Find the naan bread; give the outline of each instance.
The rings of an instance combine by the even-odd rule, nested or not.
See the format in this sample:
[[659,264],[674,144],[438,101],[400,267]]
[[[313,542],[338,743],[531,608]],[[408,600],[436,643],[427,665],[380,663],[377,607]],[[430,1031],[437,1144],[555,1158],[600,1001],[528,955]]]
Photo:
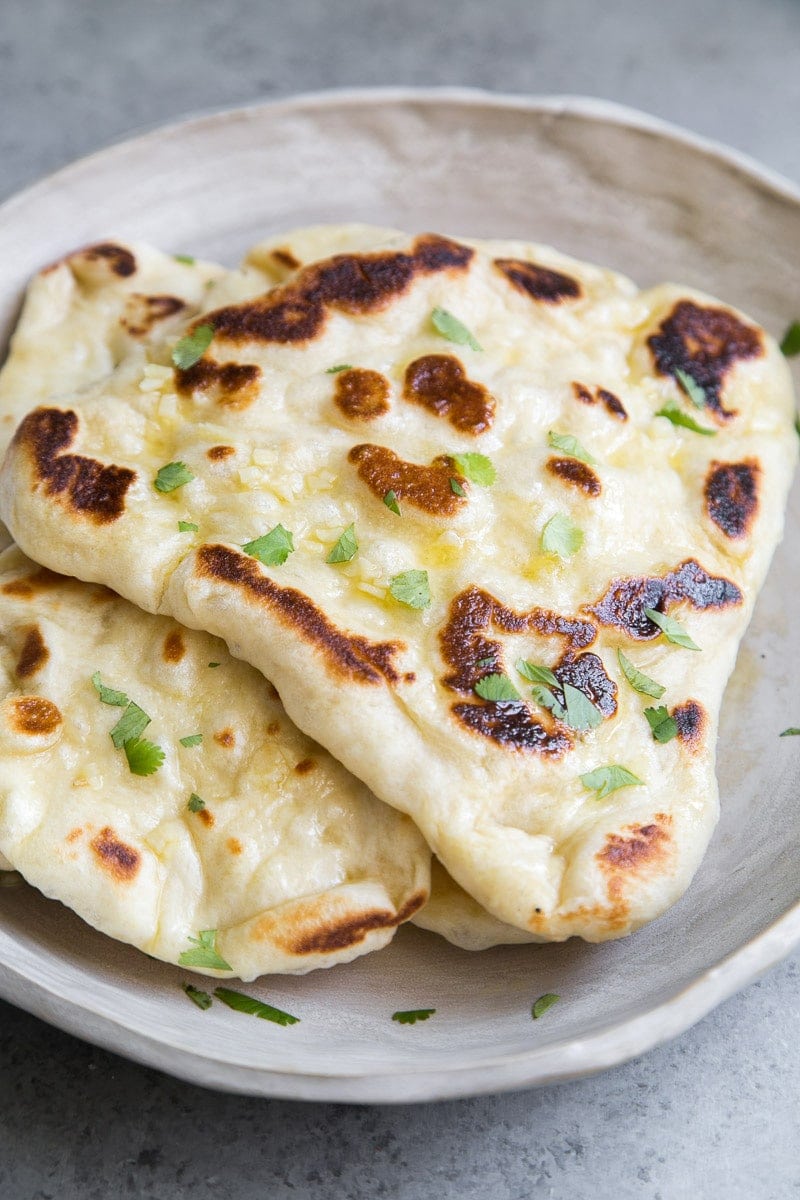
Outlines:
[[[142,612],[104,588],[52,575],[12,548],[0,554],[0,854],[34,886],[71,907],[93,927],[173,964],[202,930],[217,930],[216,947],[235,975],[246,980],[267,973],[299,973],[344,962],[389,943],[397,926],[425,903],[429,888],[429,852],[411,820],[373,799],[368,790],[290,723],[272,687],[253,669],[231,657],[220,640]],[[143,736],[161,747],[167,757],[155,775],[137,776],[109,735],[125,709],[101,702],[90,677],[98,670],[106,686],[122,691],[152,718]],[[202,743],[183,747],[179,739],[201,733]]]
[[[143,613],[105,590],[44,573],[15,549],[0,556],[0,765],[0,850],[0,870],[18,869],[46,894],[62,900],[102,931],[174,963],[200,929],[217,928],[217,947],[237,975],[246,979],[268,972],[300,972],[349,960],[388,943],[396,928],[427,897],[429,851],[409,820],[373,800],[362,785],[291,725],[273,689],[254,671],[231,659],[223,643]],[[21,397],[46,399],[53,389],[78,388],[106,375],[153,330],[130,330],[132,295],[137,307],[155,311],[167,296],[174,311],[195,312],[211,287],[229,288],[221,297],[262,291],[268,279],[252,270],[232,272],[197,262],[193,268],[142,245],[106,245],[82,250],[34,279],[0,379],[1,412],[20,410]],[[135,777],[107,734],[122,709],[102,706],[89,680],[92,662],[132,694],[172,741],[167,763],[154,778]],[[206,735],[198,747],[180,747],[184,720]],[[209,802],[195,813],[186,806],[194,791]],[[33,727],[50,719],[54,729],[47,736]]]
[[[789,375],[774,342],[748,320],[706,295],[670,285],[639,293],[627,279],[524,243],[465,244],[430,235],[400,238],[292,272],[278,290],[213,312],[214,342],[196,366],[171,374],[167,347],[151,352],[171,401],[143,389],[141,364],[127,359],[109,383],[81,396],[79,408],[49,406],[24,418],[2,474],[2,514],[23,545],[52,568],[112,585],[139,605],[225,637],[231,649],[276,682],[290,715],[390,804],[412,815],[454,880],[496,917],[542,939],[619,937],[656,916],[683,892],[699,862],[717,819],[714,746],[721,694],[775,545],[796,453]],[[600,727],[578,734],[534,699],[513,665],[520,657],[547,666],[602,713]],[[658,744],[617,662],[618,649],[662,685],[679,737]],[[293,532],[295,549],[284,564],[265,567],[241,548],[279,523]],[[582,529],[583,544],[568,560],[541,549],[542,530],[560,513]],[[390,580],[406,570],[427,571],[432,601],[422,610],[402,605],[389,592]],[[484,349],[444,341],[430,321],[436,306],[456,314]],[[451,456],[472,452],[491,457],[498,480],[486,489],[468,480]],[[644,608],[676,618],[703,650],[700,654],[666,643]],[[644,781],[604,796],[581,777],[613,764]],[[178,459],[196,478],[166,497],[152,487],[158,468]],[[355,522],[360,549],[353,562],[331,567],[325,556],[344,528]],[[669,403],[717,433],[712,440],[655,416]],[[522,699],[481,699],[488,675],[512,675]],[[578,438],[598,462],[591,464],[547,444],[549,431]],[[705,389],[706,407],[697,413],[676,385],[682,370]],[[188,515],[201,526],[195,538],[177,534],[177,518]],[[382,502],[394,491],[402,517]]]

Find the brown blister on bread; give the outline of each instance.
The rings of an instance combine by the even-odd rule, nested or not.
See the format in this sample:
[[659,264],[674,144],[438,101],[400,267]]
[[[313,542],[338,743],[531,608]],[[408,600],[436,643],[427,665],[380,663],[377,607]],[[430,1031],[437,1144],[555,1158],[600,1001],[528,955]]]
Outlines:
[[671,714],[678,727],[678,737],[690,752],[697,753],[702,749],[705,734],[708,724],[708,716],[702,704],[698,700],[691,699],[672,709]]
[[389,412],[390,385],[387,378],[378,371],[358,368],[350,368],[337,374],[334,393],[334,402],[343,414],[350,419],[368,421]]
[[761,468],[757,460],[748,459],[737,463],[712,462],[707,475],[704,490],[706,514],[729,539],[741,539],[749,534],[758,512]]
[[72,253],[52,265],[50,270],[65,263],[80,282],[90,283],[104,282],[109,274],[121,278],[131,278],[139,268],[134,255],[128,248],[109,242],[87,246]]
[[695,559],[688,559],[670,572],[662,576],[633,577],[613,581],[600,600],[586,608],[602,625],[620,627],[629,637],[639,640],[655,639],[662,631],[647,617],[644,610],[648,608],[665,613],[676,603],[684,602],[696,610],[719,609],[742,604],[743,595],[734,583],[726,578],[711,576]]
[[169,295],[146,295],[139,293],[134,293],[127,298],[124,312],[120,318],[120,323],[130,336],[137,338],[145,338],[155,326],[186,309],[187,305],[182,299]]
[[494,260],[494,264],[516,289],[535,301],[550,304],[557,304],[565,300],[573,300],[582,297],[583,290],[579,281],[563,273],[528,261],[509,258],[499,258]]
[[329,311],[336,311],[355,316],[383,311],[392,301],[406,293],[416,279],[427,275],[465,270],[475,254],[470,248],[434,234],[424,234],[415,240],[410,252],[386,251],[358,254],[342,254],[302,268],[294,279],[252,300],[219,309],[202,317],[203,323],[212,324],[218,336],[238,344],[250,342],[289,344],[303,343],[318,337],[325,327]]
[[662,872],[676,851],[670,831],[672,820],[671,814],[657,813],[650,824],[625,826],[622,833],[608,833],[603,848],[596,854],[596,861],[607,877],[607,887],[609,899],[622,916],[627,907],[623,898],[630,880],[642,880]]
[[599,496],[602,491],[602,486],[599,478],[595,471],[587,464],[579,460],[568,457],[551,457],[546,464],[547,471],[569,486],[573,487],[592,498]]
[[422,406],[438,417],[448,420],[453,427],[461,432],[477,435],[489,429],[493,422],[496,409],[495,399],[484,385],[469,380],[462,364],[455,355],[431,354],[412,361],[405,371],[403,400]]
[[117,882],[126,883],[133,881],[140,868],[142,858],[137,851],[120,840],[113,828],[106,826],[90,841],[90,847],[96,856],[102,868]]
[[287,248],[280,247],[271,250],[270,255],[280,266],[292,270],[298,270],[302,265],[301,261]]
[[205,356],[188,369],[174,368],[176,390],[183,396],[190,397],[198,392],[224,408],[234,411],[242,411],[252,405],[258,397],[262,373],[260,367],[254,364],[242,364],[230,362],[220,364]]
[[225,749],[232,749],[235,745],[236,740],[234,730],[228,726],[214,733],[213,738],[218,745]]
[[225,584],[238,590],[249,602],[264,608],[287,629],[319,653],[332,674],[359,684],[398,683],[399,675],[393,660],[406,647],[399,641],[375,643],[362,636],[351,634],[337,628],[309,597],[295,588],[280,586],[262,572],[255,559],[222,545],[205,545],[197,553],[195,572],[201,578]]
[[186,651],[186,646],[182,631],[179,629],[174,629],[166,636],[163,646],[163,657],[166,662],[173,663],[177,663],[181,661],[185,655]]
[[45,666],[50,657],[50,652],[45,642],[39,626],[34,624],[22,630],[25,636],[15,668],[15,672],[18,678],[25,679],[35,674]]
[[306,775],[314,771],[317,765],[315,760],[312,758],[305,758],[297,763],[294,768],[294,772],[302,776]]
[[76,439],[79,421],[76,412],[50,408],[38,408],[24,418],[14,436],[13,444],[29,456],[37,486],[41,485],[48,496],[58,497],[61,503],[75,515],[89,520],[98,525],[108,524],[118,519],[124,511],[126,494],[137,474],[128,468],[103,464],[94,459],[64,452]]
[[623,404],[615,394],[601,387],[596,387],[593,393],[585,384],[573,382],[572,386],[574,397],[582,403],[589,405],[602,404],[609,414],[622,421],[627,421],[628,415]]
[[442,682],[449,689],[475,698],[469,703],[462,702],[451,707],[456,719],[470,730],[512,749],[537,751],[552,757],[562,756],[575,742],[568,727],[543,708],[532,711],[526,700],[482,701],[475,694],[475,685],[488,676],[505,672],[502,645],[487,635],[493,630],[506,634],[533,634],[564,639],[567,646],[553,672],[562,685],[568,683],[579,690],[608,718],[616,712],[616,684],[608,676],[599,657],[594,654],[577,653],[594,641],[597,632],[591,623],[537,608],[525,613],[518,613],[500,604],[492,595],[473,586],[459,594],[452,602],[448,621],[439,634],[442,658],[453,673],[444,676]]
[[63,585],[63,577],[45,568],[40,569],[27,575],[9,581],[0,587],[1,594],[20,599],[33,599],[39,592]]
[[8,722],[14,732],[34,737],[51,734],[63,724],[62,713],[53,702],[40,696],[25,696],[16,698],[8,702]]
[[711,306],[702,306],[690,300],[680,300],[659,327],[658,332],[649,336],[647,342],[659,373],[678,380],[677,371],[681,370],[693,379],[705,392],[706,407],[722,420],[727,420],[736,415],[735,411],[724,408],[722,392],[725,379],[736,363],[761,356],[764,352],[763,337],[758,329],[745,323],[729,310]]
[[300,956],[344,950],[362,943],[367,935],[376,930],[394,928],[411,918],[428,900],[427,891],[419,891],[410,897],[399,910],[377,909],[348,912],[337,911],[328,898],[311,899],[303,904],[295,913],[287,910],[265,914],[253,927],[251,934],[252,940],[272,942],[288,953]]
[[[405,461],[389,448],[368,444],[354,446],[349,453],[348,460],[357,467],[358,475],[376,498],[382,501],[388,492],[394,491],[398,501],[409,504],[432,516],[443,517],[453,516],[466,504],[466,497],[454,494],[451,482],[457,475],[454,463],[448,456],[440,456],[427,466]],[[459,479],[460,488],[466,492],[468,485]]]
[[206,457],[213,462],[220,462],[225,460],[236,453],[235,448],[229,445],[217,445],[209,448],[206,452]]

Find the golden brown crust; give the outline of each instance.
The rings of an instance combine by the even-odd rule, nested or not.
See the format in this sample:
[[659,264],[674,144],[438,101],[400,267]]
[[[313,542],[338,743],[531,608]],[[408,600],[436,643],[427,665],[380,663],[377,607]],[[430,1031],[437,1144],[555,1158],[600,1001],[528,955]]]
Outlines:
[[[370,444],[361,444],[352,448],[347,459],[357,467],[358,475],[376,498],[382,501],[389,491],[394,491],[398,501],[409,504],[433,516],[445,517],[454,516],[466,502],[465,496],[455,495],[451,481],[457,477],[453,461],[447,456],[439,456],[428,466],[407,462],[389,448]],[[465,481],[457,480],[459,487],[466,493],[469,485]]]
[[749,535],[758,512],[759,504],[759,488],[761,477],[761,466],[755,458],[735,463],[712,462],[707,475],[704,490],[706,514],[729,539],[740,539]]
[[593,393],[586,385],[579,382],[572,382],[574,397],[582,403],[589,405],[602,404],[609,414],[622,421],[627,421],[628,415],[622,403],[615,394],[601,387],[596,387]]
[[460,432],[477,435],[491,428],[496,410],[496,402],[484,385],[472,382],[467,377],[463,365],[454,355],[434,354],[424,356],[411,362],[405,372],[403,398],[408,402],[418,404],[439,417],[446,419]]
[[186,646],[182,631],[179,629],[174,629],[165,637],[163,648],[163,657],[166,662],[173,663],[177,663],[181,661],[185,655],[186,651]]
[[146,337],[158,323],[187,309],[187,303],[178,297],[167,295],[146,295],[134,292],[128,299],[120,322],[123,327],[132,337],[141,338]]
[[351,368],[337,374],[335,383],[334,402],[342,413],[350,419],[368,421],[389,412],[390,385],[387,378],[378,371],[356,368]]
[[737,414],[722,405],[722,390],[726,377],[737,362],[764,355],[763,337],[760,331],[744,322],[727,309],[700,305],[688,299],[676,303],[669,316],[647,340],[656,368],[660,373],[677,379],[677,370],[683,370],[705,391],[706,405],[720,420],[727,420]]
[[90,843],[90,847],[96,856],[102,868],[117,882],[126,883],[133,881],[140,868],[141,857],[138,851],[122,842],[112,828],[107,826],[102,829]]
[[551,457],[546,464],[547,471],[568,485],[573,487],[592,498],[599,496],[602,491],[602,485],[596,472],[587,464],[576,459],[567,457]]
[[63,723],[62,713],[53,702],[40,696],[26,696],[16,698],[10,702],[8,719],[11,727],[15,732],[25,735],[33,736],[50,735]]
[[126,494],[137,474],[128,468],[103,464],[94,459],[64,452],[76,440],[78,420],[76,412],[50,408],[38,408],[24,417],[14,437],[14,443],[29,456],[37,484],[42,486],[47,494],[55,497],[76,516],[87,519],[98,525],[112,523],[124,513]]
[[338,676],[359,684],[397,683],[399,676],[393,660],[405,647],[398,641],[375,643],[362,636],[349,634],[337,628],[308,596],[294,588],[282,587],[261,572],[255,559],[221,545],[205,545],[198,551],[196,571],[200,577],[224,583],[239,590],[249,602],[265,607],[284,626],[323,656],[329,669]]
[[398,912],[387,909],[377,909],[346,914],[324,915],[328,904],[324,899],[317,905],[310,903],[302,913],[293,920],[268,914],[257,923],[252,932],[253,939],[273,941],[292,955],[305,955],[334,952],[358,945],[373,931],[393,928],[411,918],[429,898],[427,892],[419,891],[410,897]]
[[661,631],[645,614],[646,607],[661,612],[667,612],[671,605],[683,601],[695,610],[718,609],[739,605],[743,602],[742,593],[734,583],[725,577],[711,576],[695,559],[688,559],[670,572],[662,576],[632,577],[612,582],[600,600],[586,608],[602,625],[619,627],[630,637],[640,641],[657,638]]
[[262,376],[261,368],[254,364],[243,364],[231,362],[220,364],[209,358],[203,357],[191,367],[186,369],[174,368],[176,390],[182,395],[190,396],[198,392],[224,408],[234,411],[243,411],[257,400]]
[[496,258],[494,264],[516,289],[537,302],[552,304],[557,304],[565,300],[572,300],[580,298],[583,291],[579,281],[563,273],[528,261],[509,258]]
[[694,699],[690,699],[673,709],[671,713],[678,727],[678,736],[681,741],[691,753],[698,753],[703,747],[704,738],[708,725],[708,716],[702,704]]

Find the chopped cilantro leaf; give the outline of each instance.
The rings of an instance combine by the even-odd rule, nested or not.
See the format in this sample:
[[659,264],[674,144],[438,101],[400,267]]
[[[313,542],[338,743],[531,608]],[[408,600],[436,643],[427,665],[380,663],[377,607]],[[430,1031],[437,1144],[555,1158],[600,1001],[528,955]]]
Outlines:
[[783,336],[780,346],[781,352],[787,357],[792,357],[800,354],[800,321],[793,321],[787,328]]
[[699,409],[703,409],[706,405],[707,399],[705,391],[699,383],[689,374],[680,368],[676,368],[674,375],[679,384],[694,406]]
[[198,794],[192,793],[187,804],[188,810],[193,813],[197,813],[203,811],[205,808],[205,802]]
[[389,590],[392,596],[399,602],[416,609],[425,609],[431,604],[431,596],[427,571],[412,569],[400,573],[391,578],[389,585]]
[[353,522],[342,533],[326,558],[326,563],[335,564],[352,561],[358,551],[358,544]]
[[800,728],[796,727],[789,727],[783,731],[779,736],[781,737],[796,736],[800,736]]
[[670,714],[666,706],[645,708],[644,714],[650,726],[654,740],[660,743],[667,743],[678,735],[679,729],[676,720]]
[[265,534],[241,546],[245,553],[255,558],[266,566],[283,565],[294,550],[293,535],[280,524]]
[[170,493],[174,491],[195,479],[195,475],[181,462],[172,462],[159,469],[154,482],[155,489],[162,493]]
[[539,684],[544,684],[551,687],[561,688],[561,683],[555,674],[548,668],[532,663],[528,660],[518,659],[515,665],[518,672],[525,678],[531,682]]
[[332,374],[352,369],[352,365],[348,363],[342,363],[330,367],[326,369],[326,373]]
[[231,1009],[269,1021],[282,1026],[287,1026],[299,1023],[300,1019],[286,1012],[245,994],[228,988],[219,987],[214,989],[214,995]]
[[665,614],[651,608],[645,608],[644,613],[662,632],[667,641],[685,648],[699,652],[701,648],[697,645],[679,623],[679,622]]
[[463,487],[456,478],[452,477],[450,479],[450,487],[452,492],[457,496],[463,498],[467,495]]
[[566,724],[576,731],[584,731],[595,728],[602,722],[602,715],[598,708],[588,699],[584,693],[569,683],[564,683],[563,690],[566,707]]
[[483,699],[493,702],[519,701],[521,697],[519,693],[508,676],[499,673],[486,676],[477,682],[474,687],[475,693]]
[[191,266],[195,265],[196,260],[193,256],[182,254],[175,254],[173,257],[176,262]]
[[439,307],[435,307],[431,315],[431,319],[435,328],[444,338],[458,345],[468,345],[475,351],[481,351],[482,347],[474,336],[462,322],[446,309]]
[[400,509],[396,494],[394,490],[389,490],[383,498],[384,505],[394,513],[399,516],[401,515]]
[[187,983],[182,985],[184,992],[195,1005],[202,1010],[208,1010],[212,1004],[212,997],[206,992],[197,988]]
[[566,709],[558,700],[549,687],[537,683],[532,689],[531,693],[534,700],[543,707],[550,711],[557,719],[562,720],[566,717]]
[[584,539],[584,535],[581,529],[575,525],[567,515],[562,513],[556,513],[544,526],[541,536],[541,548],[544,553],[557,555],[563,559],[571,557],[581,549]]
[[623,766],[615,765],[609,765],[600,767],[580,776],[581,781],[586,789],[597,792],[596,799],[603,799],[611,793],[625,787],[643,785],[643,781]]
[[181,370],[187,370],[193,366],[201,359],[213,340],[215,329],[209,324],[202,324],[193,331],[180,339],[173,349],[172,354],[172,363]]
[[212,661],[207,664],[209,668],[216,668],[220,666],[220,662]]
[[203,739],[203,733],[195,733],[197,734],[188,735],[179,739],[182,746],[188,748],[196,746],[202,743]]
[[233,969],[218,952],[216,948],[217,929],[200,931],[197,938],[189,937],[189,941],[194,944],[192,948],[181,953],[179,957],[179,964],[184,966],[229,971]]
[[123,747],[131,773],[140,776],[148,776],[156,772],[164,762],[165,755],[163,750],[157,745],[143,738],[132,738],[124,742]]
[[425,1009],[397,1011],[392,1014],[392,1020],[404,1025],[413,1025],[420,1021],[426,1021],[437,1012],[435,1008]]
[[100,672],[96,671],[93,675],[91,681],[102,703],[119,707],[126,707],[129,703],[129,699],[125,693],[108,687],[102,684]]
[[489,457],[477,452],[466,452],[451,456],[463,477],[480,486],[489,487],[496,481],[496,470]]
[[577,438],[571,435],[557,433],[551,430],[548,435],[548,442],[551,448],[557,449],[569,457],[577,459],[591,465],[597,465],[597,460],[585,449]]
[[127,740],[139,738],[151,721],[150,717],[133,701],[129,701],[124,712],[110,732],[111,739],[116,749],[120,749]]
[[665,688],[637,669],[621,650],[618,650],[618,660],[621,668],[626,678],[633,689],[638,692],[658,699],[665,693]]
[[684,412],[674,401],[669,400],[654,416],[668,419],[674,425],[684,427],[692,431],[705,436],[716,436],[716,431],[700,425],[689,415]]
[[551,1007],[559,1001],[560,995],[553,993],[546,993],[538,998],[534,1003],[532,1007],[531,1014],[533,1019],[538,1019],[544,1015]]
[[187,521],[178,521],[178,530],[181,532],[196,532],[200,529],[196,523]]

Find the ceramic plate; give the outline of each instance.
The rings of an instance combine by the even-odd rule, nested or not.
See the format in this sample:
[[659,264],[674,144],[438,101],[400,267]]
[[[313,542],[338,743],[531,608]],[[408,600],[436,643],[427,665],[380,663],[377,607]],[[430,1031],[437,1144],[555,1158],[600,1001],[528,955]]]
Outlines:
[[[723,816],[706,859],[684,900],[644,931],[617,943],[503,948],[472,955],[407,926],[386,951],[301,978],[267,978],[248,990],[303,1018],[285,1029],[216,1006],[200,1013],[180,991],[184,973],[106,939],[27,887],[0,892],[0,995],[74,1034],[191,1081],[240,1092],[300,1098],[375,1102],[425,1100],[532,1085],[601,1070],[680,1032],[780,958],[800,939],[800,739],[778,739],[782,727],[800,723],[800,622],[789,618],[797,596],[795,544],[800,530],[800,490],[794,488],[786,540],[780,548],[726,696],[718,754]],[[73,165],[8,202],[0,211],[0,338],[8,335],[27,278],[44,264],[85,242],[116,237],[146,239],[175,252],[198,253],[233,265],[249,244],[273,232],[304,223],[364,221],[416,230],[538,240],[628,273],[644,287],[666,278],[702,288],[740,306],[779,336],[792,315],[800,272],[800,191],[741,157],[621,107],[577,98],[519,99],[473,92],[389,92],[331,93],[200,117],[118,145]],[[436,1017],[424,1024],[403,1027],[389,1020],[393,1010],[435,1006]],[[531,1021],[531,1000],[551,990],[563,997],[543,1020]]]

